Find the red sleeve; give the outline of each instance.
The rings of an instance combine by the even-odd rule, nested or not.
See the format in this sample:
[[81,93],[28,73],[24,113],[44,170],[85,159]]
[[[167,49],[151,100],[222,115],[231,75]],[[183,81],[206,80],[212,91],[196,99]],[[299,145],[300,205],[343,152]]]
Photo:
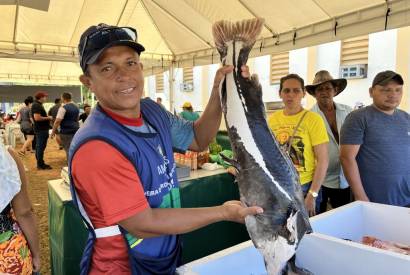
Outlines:
[[133,165],[114,147],[103,141],[97,140],[92,140],[81,146],[75,154],[72,163],[72,174],[76,190],[85,209],[93,224],[96,228],[108,226],[116,224],[120,221],[130,217],[149,207],[140,179]]

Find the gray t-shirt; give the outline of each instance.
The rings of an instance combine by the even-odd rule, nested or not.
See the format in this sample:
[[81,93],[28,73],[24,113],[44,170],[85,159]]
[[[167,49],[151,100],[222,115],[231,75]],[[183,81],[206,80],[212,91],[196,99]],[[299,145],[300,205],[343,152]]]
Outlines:
[[410,115],[407,113],[398,109],[391,115],[386,114],[378,110],[372,106],[368,106],[364,108],[356,110],[348,115],[342,127],[340,141],[341,145],[361,145],[356,159],[358,164],[361,179],[366,193],[370,200],[374,202],[403,206],[410,206]]
[[33,131],[33,128],[31,120],[31,111],[29,107],[28,106],[24,106],[26,107],[21,108],[19,112],[21,117],[21,119],[20,126],[22,131]]

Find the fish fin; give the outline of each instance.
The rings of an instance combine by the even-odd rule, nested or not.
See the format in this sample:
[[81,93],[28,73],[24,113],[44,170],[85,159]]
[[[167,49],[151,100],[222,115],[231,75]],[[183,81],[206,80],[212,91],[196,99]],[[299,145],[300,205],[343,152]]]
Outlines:
[[295,262],[296,260],[296,255],[293,255],[291,259],[288,261],[286,269],[287,269],[286,273],[284,274],[289,275],[313,275],[313,273],[306,269],[297,267]]
[[264,23],[264,19],[260,18],[254,18],[252,19],[244,20],[236,22],[235,23],[223,20],[217,22],[213,24],[212,30],[216,47],[217,47],[218,51],[223,51],[226,47],[226,42],[234,40],[241,41],[245,42],[245,46],[252,46],[255,42],[257,37],[260,33],[262,29]]
[[237,170],[236,172],[240,171],[239,170],[239,166],[240,167],[239,163],[234,159],[229,158],[223,154],[219,153],[219,154],[221,157],[223,161],[224,161],[233,167]]

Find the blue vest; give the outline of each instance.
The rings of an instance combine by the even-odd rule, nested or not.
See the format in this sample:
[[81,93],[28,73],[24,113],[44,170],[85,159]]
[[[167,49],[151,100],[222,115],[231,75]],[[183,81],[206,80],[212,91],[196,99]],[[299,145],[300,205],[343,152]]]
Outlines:
[[[140,178],[146,197],[151,208],[180,208],[179,189],[173,156],[170,126],[169,120],[164,110],[157,104],[151,100],[142,99],[141,104],[141,112],[145,122],[154,128],[157,133],[138,133],[115,121],[98,106],[87,119],[83,127],[79,129],[72,141],[69,153],[69,170],[71,171],[72,158],[80,146],[90,140],[102,140],[113,146],[127,158],[134,166]],[[87,274],[90,266],[93,246],[96,238],[119,234],[123,235],[128,248],[131,271],[133,275],[140,274],[173,274],[180,261],[181,248],[179,237],[174,235],[167,235],[145,239],[138,239],[127,232],[119,226],[94,229],[77,195],[73,184],[71,184],[71,190],[74,202],[77,206],[89,230],[89,236],[81,264],[81,274]],[[74,182],[70,172],[70,181]]]
[[79,128],[79,124],[78,120],[79,116],[79,108],[73,103],[68,103],[70,104],[66,104],[62,107],[66,110],[63,120],[61,121],[60,128],[60,133],[63,134],[75,134],[76,132]]

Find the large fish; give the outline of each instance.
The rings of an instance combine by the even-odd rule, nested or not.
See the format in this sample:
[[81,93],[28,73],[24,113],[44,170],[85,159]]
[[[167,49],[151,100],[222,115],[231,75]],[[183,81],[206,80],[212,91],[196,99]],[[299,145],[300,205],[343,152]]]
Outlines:
[[248,216],[245,220],[248,232],[255,246],[263,255],[268,274],[312,274],[308,271],[295,266],[295,253],[299,243],[304,234],[312,231],[303,198],[298,175],[289,157],[281,151],[278,143],[272,134],[267,124],[262,95],[262,90],[256,77],[248,79],[241,76],[241,66],[246,64],[250,52],[263,26],[263,19],[257,18],[233,23],[221,20],[213,25],[213,36],[223,64],[235,66],[234,71],[226,76],[220,87],[221,104],[234,156],[232,164],[237,170],[236,178],[239,188],[241,200],[246,206],[261,206],[265,212],[256,216]]

